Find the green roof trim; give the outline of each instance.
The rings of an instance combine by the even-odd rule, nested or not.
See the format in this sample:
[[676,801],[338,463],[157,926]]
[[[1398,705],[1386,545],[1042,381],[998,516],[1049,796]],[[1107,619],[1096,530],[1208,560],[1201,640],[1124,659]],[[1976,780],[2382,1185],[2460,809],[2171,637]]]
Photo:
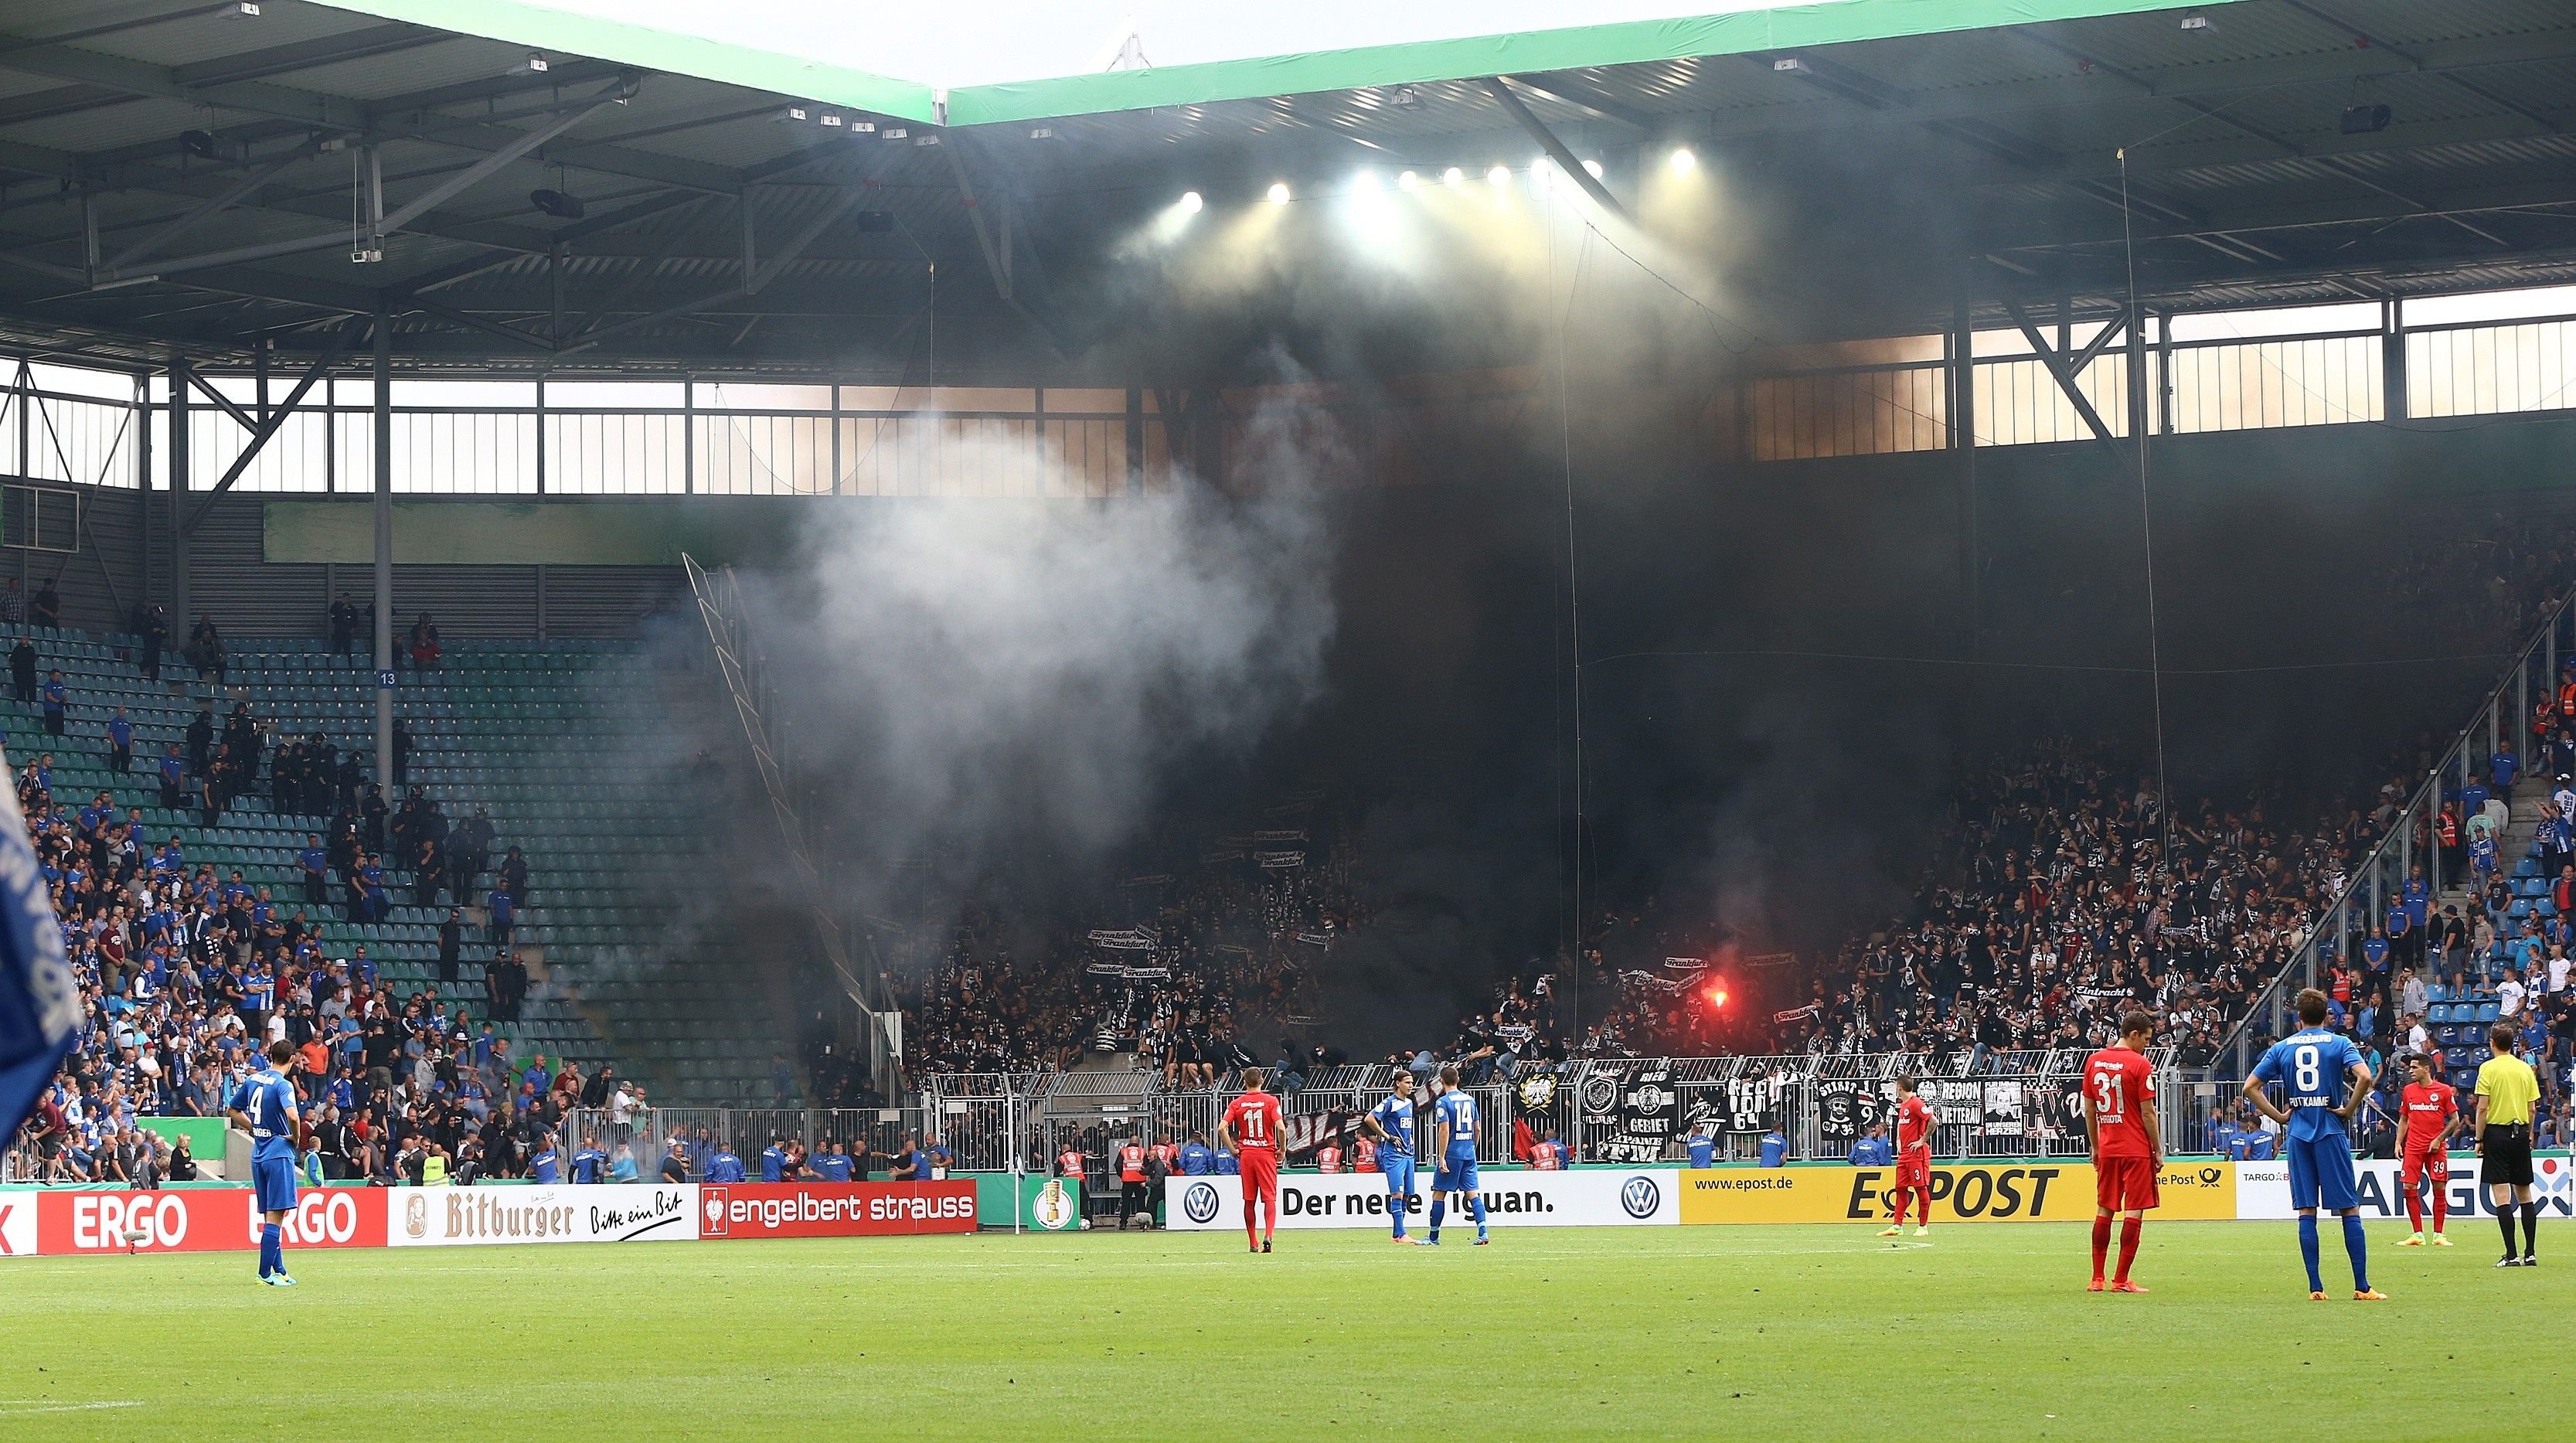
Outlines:
[[[1509,74],[1758,52],[2189,8],[2172,0],[1816,0],[1812,3],[1705,16],[1596,25],[970,86],[947,92],[945,124],[964,126]],[[440,29],[936,124],[938,92],[929,85],[736,44],[556,10],[525,0],[313,0],[330,7]],[[2203,9],[2235,0],[2204,0]]]
[[551,8],[521,0],[311,0],[331,8],[512,44],[558,55],[582,57],[767,91],[789,98],[823,102],[933,123],[935,94],[929,85],[816,62],[784,53]]
[[1810,47],[1937,33],[2184,8],[2171,0],[1824,0],[1818,3],[1680,19],[1632,22],[964,87],[949,94],[949,124],[969,125],[1459,79]]

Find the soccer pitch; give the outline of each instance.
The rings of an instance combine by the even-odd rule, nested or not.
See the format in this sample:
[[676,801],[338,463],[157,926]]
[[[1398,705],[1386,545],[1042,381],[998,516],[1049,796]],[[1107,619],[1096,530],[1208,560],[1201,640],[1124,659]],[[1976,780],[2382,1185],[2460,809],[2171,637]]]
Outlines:
[[2263,1438],[2396,1428],[2409,1437],[2534,1436],[2562,1412],[2575,1371],[2563,1347],[2576,1315],[2563,1269],[2495,1272],[2492,1223],[2466,1219],[2449,1251],[2398,1249],[2399,1229],[2373,1229],[2374,1281],[2392,1301],[2354,1304],[2336,1239],[2325,1251],[2332,1303],[2308,1301],[2291,1224],[2150,1224],[2137,1273],[2149,1297],[2086,1294],[2087,1231],[2063,1225],[1956,1226],[1892,1245],[1861,1226],[1496,1231],[1493,1247],[1396,1248],[1369,1232],[1293,1232],[1270,1257],[1247,1255],[1238,1234],[1106,1234],[294,1253],[295,1291],[256,1286],[254,1254],[44,1259],[0,1264],[0,1436],[25,1439],[361,1437],[413,1432],[642,1437],[849,1436],[886,1431],[986,1436],[1283,1437],[1334,1429],[1510,1436],[1544,1433],[1854,1437]]

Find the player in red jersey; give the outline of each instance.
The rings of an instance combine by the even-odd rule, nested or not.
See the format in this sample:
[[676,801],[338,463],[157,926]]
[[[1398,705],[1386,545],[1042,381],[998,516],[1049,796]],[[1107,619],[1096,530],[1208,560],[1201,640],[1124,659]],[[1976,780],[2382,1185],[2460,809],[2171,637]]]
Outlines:
[[[1283,1116],[1279,1100],[1261,1089],[1265,1077],[1260,1068],[1247,1068],[1244,1073],[1245,1091],[1231,1103],[1219,1129],[1220,1142],[1237,1154],[1242,1185],[1244,1222],[1252,1252],[1270,1253],[1279,1210],[1279,1149]],[[1256,1203],[1263,1210],[1256,1237]]]
[[1930,1108],[1917,1094],[1917,1079],[1910,1074],[1897,1077],[1897,1150],[1892,1198],[1893,1222],[1879,1236],[1896,1237],[1902,1232],[1909,1196],[1919,1202],[1916,1237],[1927,1236],[1932,1199],[1930,1162],[1933,1115]]
[[2464,1124],[2451,1086],[2434,1078],[2432,1060],[2420,1051],[2407,1056],[2410,1080],[2401,1093],[2404,1132],[2400,1180],[2413,1233],[2398,1246],[2426,1246],[2419,1186],[2426,1173],[2430,1173],[2433,1213],[2432,1246],[2452,1246],[2444,1234],[2447,1211],[2448,1159],[2449,1142]]
[[2145,1211],[2159,1206],[2157,1175],[2163,1157],[2153,1067],[2142,1051],[2154,1034],[2154,1017],[2142,1008],[2122,1015],[2119,1042],[2092,1054],[2085,1065],[2083,1091],[2085,1120],[2097,1177],[2097,1213],[2093,1228],[2091,1291],[2105,1291],[2104,1268],[2114,1213],[2122,1217],[2117,1271],[2107,1291],[2138,1294],[2148,1291],[2130,1280],[2131,1267],[2139,1245]]

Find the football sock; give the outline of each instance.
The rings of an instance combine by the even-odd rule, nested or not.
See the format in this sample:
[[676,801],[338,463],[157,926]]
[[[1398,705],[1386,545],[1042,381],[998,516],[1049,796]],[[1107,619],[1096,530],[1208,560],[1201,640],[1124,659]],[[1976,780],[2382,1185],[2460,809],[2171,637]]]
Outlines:
[[1390,1197],[1390,1212],[1394,1237],[1399,1239],[1406,1238],[1406,1199],[1401,1195]]
[[1431,1208],[1429,1226],[1429,1236],[1436,1241],[1445,1216],[1446,1204],[1445,1197],[1434,1198]]
[[2508,1205],[2497,1209],[2497,1217],[2503,1238],[2504,1256],[2509,1258],[2517,1255],[2513,1223],[2514,1219],[2512,1206]]
[[2536,1256],[2536,1226],[2541,1204],[2536,1200],[2522,1204],[2521,1211],[2523,1230],[2523,1253],[2526,1258]]
[[2446,1190],[2438,1179],[2428,1183],[2428,1189],[2432,1194],[2433,1229],[2436,1235],[2443,1233],[2447,1212],[2447,1203]]
[[282,1233],[280,1224],[267,1223],[262,1225],[261,1236],[261,1263],[260,1274],[264,1276],[285,1271],[282,1256]]
[[2094,1219],[2091,1242],[2092,1275],[2098,1281],[2105,1276],[2105,1265],[2111,1234],[2112,1220],[2107,1214]]
[[2421,1197],[2417,1190],[2411,1186],[2406,1189],[2405,1201],[2407,1215],[2414,1231],[2420,1234],[2423,1229],[2423,1211]]
[[2129,1218],[2122,1221],[2116,1280],[2120,1282],[2128,1282],[2132,1265],[2140,1243],[2143,1226],[2143,1218]]
[[1244,1221],[1248,1242],[1257,1244],[1259,1237],[1255,1206],[1248,1201],[1244,1211]]
[[1911,1190],[1901,1188],[1894,1193],[1893,1198],[1894,1215],[1893,1224],[1897,1226],[1903,1226],[1908,1202],[1911,1196]]
[[1468,1208],[1475,1223],[1479,1238],[1486,1236],[1486,1218],[1485,1207],[1480,1194],[1470,1197]]
[[2348,1214],[2342,1219],[2344,1244],[2350,1263],[2356,1291],[2368,1291],[2366,1233],[2358,1214]]
[[2319,1267],[2320,1250],[2317,1220],[2313,1213],[2300,1215],[2299,1224],[2299,1235],[2301,1252],[2312,1292],[2323,1292],[2323,1287]]

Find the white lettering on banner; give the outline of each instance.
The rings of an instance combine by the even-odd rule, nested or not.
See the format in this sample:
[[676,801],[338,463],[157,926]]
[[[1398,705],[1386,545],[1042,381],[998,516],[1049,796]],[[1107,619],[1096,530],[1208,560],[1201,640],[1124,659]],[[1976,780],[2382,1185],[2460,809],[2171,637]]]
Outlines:
[[[305,1190],[299,1194],[297,1206],[286,1215],[282,1229],[284,1242],[290,1246],[349,1245],[356,1238],[359,1223],[357,1201],[346,1192]],[[245,1209],[247,1222],[246,1240],[253,1246],[259,1246],[264,1217],[254,1207]]]
[[76,1249],[122,1248],[130,1244],[141,1247],[177,1248],[186,1240],[189,1223],[189,1206],[179,1193],[131,1193],[99,1192],[74,1197],[72,1243]]
[[699,1223],[696,1185],[663,1186],[613,1184],[491,1187],[440,1187],[396,1190],[389,1241],[398,1246],[433,1245],[696,1240]]
[[[2239,1219],[2273,1220],[2294,1218],[2285,1161],[2237,1163]],[[2402,1163],[2375,1159],[2355,1162],[2355,1189],[2361,1215],[2368,1220],[2404,1218],[2406,1192],[2400,1180]],[[2550,1216],[2576,1217],[2576,1170],[2567,1154],[2545,1154],[2534,1159],[2534,1197]],[[2494,1216],[2487,1189],[2478,1182],[2476,1157],[2463,1153],[2450,1157],[2446,1207],[2453,1218]],[[2430,1180],[2418,1185],[2430,1189]]]
[[0,1195],[0,1257],[27,1257],[36,1255],[38,1250],[36,1213],[37,1206],[32,1193],[13,1196]]
[[[1483,1173],[1481,1195],[1490,1219],[1498,1226],[1604,1226],[1673,1225],[1679,1222],[1678,1170],[1601,1168],[1562,1172],[1493,1169]],[[1290,1174],[1280,1177],[1279,1226],[1286,1228],[1383,1228],[1396,1203],[1379,1174]],[[1174,1229],[1236,1230],[1244,1226],[1241,1180],[1232,1176],[1176,1176],[1165,1180],[1165,1218]],[[1426,1178],[1417,1178],[1417,1191],[1403,1202],[1408,1218],[1425,1217],[1430,1199]],[[1453,1216],[1451,1226],[1472,1227],[1471,1218]]]

